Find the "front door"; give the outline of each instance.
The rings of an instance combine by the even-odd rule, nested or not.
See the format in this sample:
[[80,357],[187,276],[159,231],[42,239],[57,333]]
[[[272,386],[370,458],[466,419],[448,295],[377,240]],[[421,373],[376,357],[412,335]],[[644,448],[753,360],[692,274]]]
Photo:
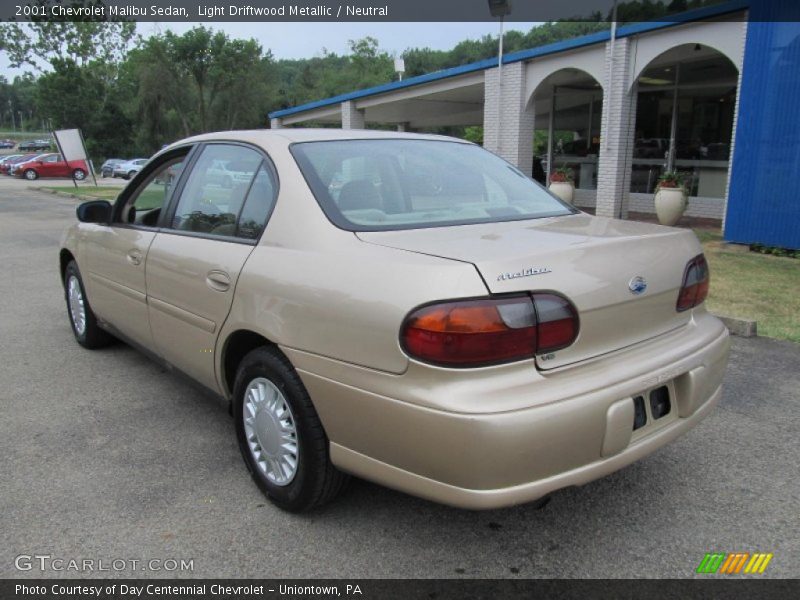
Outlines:
[[[228,315],[238,277],[255,244],[250,226],[240,222],[241,216],[248,213],[246,206],[257,202],[250,197],[265,189],[257,182],[267,175],[262,154],[249,146],[214,142],[202,148],[163,227],[155,237],[147,256],[146,280],[150,322],[157,351],[164,359],[209,388],[219,391],[214,365],[215,347],[219,331]],[[220,164],[232,173],[233,183],[221,181],[217,174]]]
[[56,154],[52,154],[44,157],[39,168],[39,175],[45,177],[61,177],[66,175],[62,172],[64,163],[63,163],[61,155]]
[[90,304],[97,316],[131,341],[153,351],[153,342],[148,319],[145,273],[145,260],[157,230],[156,226],[161,212],[167,205],[175,180],[188,149],[182,149],[154,167],[141,183],[132,190],[126,189],[120,197],[114,211],[114,217],[110,225],[92,225],[86,236],[86,264],[85,283]]

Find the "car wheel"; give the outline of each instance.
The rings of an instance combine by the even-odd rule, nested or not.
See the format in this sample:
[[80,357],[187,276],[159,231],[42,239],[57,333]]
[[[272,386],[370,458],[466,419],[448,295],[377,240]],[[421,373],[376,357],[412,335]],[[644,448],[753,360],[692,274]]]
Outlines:
[[86,176],[86,172],[84,170],[80,169],[75,169],[73,172],[73,178],[78,181],[80,181],[84,180]]
[[137,172],[132,170],[128,172],[127,175],[126,179],[130,180],[130,179],[134,177],[136,173]]
[[339,494],[349,477],[336,469],[330,461],[328,439],[308,394],[299,377],[287,359],[274,348],[263,347],[252,351],[243,359],[238,369],[233,390],[233,410],[238,441],[246,465],[256,483],[269,499],[279,507],[292,512],[303,512],[327,503]]
[[98,326],[96,318],[86,298],[85,290],[79,270],[75,261],[71,261],[66,267],[64,279],[65,294],[69,318],[75,338],[79,344],[86,348],[91,349],[99,348],[107,345],[113,341],[113,337]]
[[27,180],[32,181],[37,179],[38,175],[36,171],[32,169],[29,169],[24,172],[24,176]]

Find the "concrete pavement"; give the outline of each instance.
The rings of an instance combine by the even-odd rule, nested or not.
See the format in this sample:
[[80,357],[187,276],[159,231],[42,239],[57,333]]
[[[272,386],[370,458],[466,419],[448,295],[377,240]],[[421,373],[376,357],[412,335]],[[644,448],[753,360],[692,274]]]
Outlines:
[[[800,462],[800,346],[761,338],[735,339],[721,406],[695,430],[650,457],[598,482],[557,493],[543,511],[530,506],[480,513],[450,509],[357,480],[334,505],[304,517],[283,513],[269,504],[249,478],[238,451],[233,424],[224,406],[123,344],[91,353],[73,342],[57,271],[57,250],[62,229],[74,219],[75,200],[28,190],[27,185],[0,177],[0,337],[3,341],[0,387],[0,577],[152,576],[237,577],[691,577],[706,552],[762,551],[775,553],[764,577],[800,576],[800,481],[797,475]],[[171,572],[127,568],[119,572],[18,571],[13,564],[16,556],[36,554],[71,559],[193,559],[193,571]]]

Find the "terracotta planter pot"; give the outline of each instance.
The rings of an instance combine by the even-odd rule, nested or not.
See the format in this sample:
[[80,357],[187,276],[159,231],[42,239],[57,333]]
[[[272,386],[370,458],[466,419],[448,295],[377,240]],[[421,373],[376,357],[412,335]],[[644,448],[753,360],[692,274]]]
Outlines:
[[658,220],[663,225],[671,226],[675,225],[684,213],[688,204],[687,197],[682,188],[659,188],[655,195],[655,208]]
[[570,182],[551,182],[548,188],[549,190],[564,201],[570,204],[573,204],[574,196],[574,185]]

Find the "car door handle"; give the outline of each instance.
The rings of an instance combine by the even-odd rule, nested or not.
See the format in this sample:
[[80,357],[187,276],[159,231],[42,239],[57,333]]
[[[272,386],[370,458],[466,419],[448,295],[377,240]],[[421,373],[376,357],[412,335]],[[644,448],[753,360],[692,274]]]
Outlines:
[[127,258],[128,262],[135,266],[140,264],[142,259],[142,253],[135,249],[128,251]]
[[211,271],[207,274],[206,283],[211,289],[222,292],[226,291],[229,289],[231,282],[230,276],[226,273],[221,271]]

